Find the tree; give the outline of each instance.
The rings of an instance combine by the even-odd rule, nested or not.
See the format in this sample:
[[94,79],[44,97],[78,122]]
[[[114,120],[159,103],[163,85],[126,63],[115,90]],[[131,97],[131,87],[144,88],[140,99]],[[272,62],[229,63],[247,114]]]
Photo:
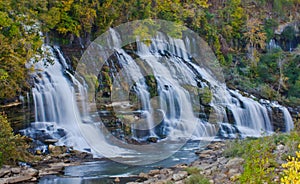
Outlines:
[[16,164],[16,161],[24,161],[29,158],[31,157],[29,153],[26,149],[28,148],[28,145],[27,145],[25,140],[23,136],[13,134],[13,130],[10,125],[5,116],[6,115],[0,114],[0,167],[4,164]]
[[245,34],[244,32],[244,37],[248,44],[247,45],[248,52],[250,56],[250,61],[251,61],[253,66],[256,66],[259,58],[259,54],[257,51],[257,49],[264,49],[266,45],[266,41],[267,37],[266,34],[263,29],[263,25],[261,21],[257,18],[251,18],[247,20]]

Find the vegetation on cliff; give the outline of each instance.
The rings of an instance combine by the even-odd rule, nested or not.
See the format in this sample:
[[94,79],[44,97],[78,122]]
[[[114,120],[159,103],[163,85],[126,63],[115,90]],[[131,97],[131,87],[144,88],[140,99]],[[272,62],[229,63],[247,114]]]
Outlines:
[[[165,0],[154,1],[146,0],[114,1],[108,0],[100,1],[78,0],[44,0],[40,1],[32,0],[17,1],[13,0],[2,0],[0,4],[0,43],[1,47],[0,54],[0,100],[18,95],[28,87],[28,70],[24,64],[37,53],[42,43],[37,29],[41,29],[45,36],[51,35],[52,40],[61,44],[71,44],[79,37],[85,39],[87,44],[110,27],[129,21],[150,18],[167,20],[183,24],[195,31],[206,40],[213,49],[224,69],[228,85],[233,88],[237,88],[248,91],[269,99],[282,101],[294,105],[299,105],[300,74],[299,70],[299,50],[295,48],[299,42],[299,17],[298,13],[300,2],[296,0],[259,0],[251,1],[231,0],[227,1],[211,0],[177,0],[173,1]],[[270,48],[268,44],[273,38],[281,48]],[[282,25],[282,30],[277,28]]]

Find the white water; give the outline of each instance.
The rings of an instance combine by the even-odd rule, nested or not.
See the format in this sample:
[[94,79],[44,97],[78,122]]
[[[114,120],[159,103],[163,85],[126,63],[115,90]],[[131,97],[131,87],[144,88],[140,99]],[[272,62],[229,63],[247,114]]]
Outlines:
[[294,127],[294,124],[291,116],[286,107],[281,107],[282,112],[284,116],[284,119],[286,123],[286,126],[285,127],[287,132],[291,131]]
[[[32,134],[32,131],[39,130],[59,140],[58,145],[65,145],[72,146],[76,149],[81,150],[91,150],[91,145],[96,144],[105,151],[106,149],[113,158],[117,154],[124,152],[123,150],[108,144],[105,140],[103,134],[99,132],[101,127],[97,122],[93,124],[86,124],[81,121],[85,120],[88,113],[88,108],[86,102],[86,90],[77,79],[65,70],[63,66],[67,66],[66,62],[63,57],[58,47],[51,48],[47,46],[43,46],[43,50],[48,50],[55,64],[44,67],[43,62],[35,64],[36,73],[35,76],[35,86],[32,90],[35,108],[35,116],[36,122],[32,123],[33,128],[28,130],[28,134]],[[95,142],[91,142],[87,143],[85,138],[82,136],[82,132],[89,132],[90,136],[94,138]],[[66,136],[61,137],[57,134],[57,130],[63,130],[66,132]],[[79,113],[78,104],[81,104],[82,115]],[[115,154],[110,152],[112,149],[116,150]],[[51,126],[53,128],[49,128],[49,123]],[[56,57],[55,52],[59,55]],[[69,81],[67,76],[71,78]]]
[[[160,102],[165,102],[160,104],[160,108],[164,113],[164,129],[168,132],[168,136],[177,138],[185,134],[189,134],[191,129],[196,129],[194,137],[212,136],[216,134],[217,129],[213,124],[206,122],[195,117],[193,109],[193,100],[187,90],[182,86],[189,85],[197,88],[197,83],[196,76],[199,75],[208,82],[213,92],[213,98],[210,104],[214,108],[217,123],[222,123],[220,132],[228,132],[229,137],[233,137],[233,134],[239,133],[243,136],[260,136],[265,133],[269,133],[273,132],[273,128],[267,106],[256,101],[254,99],[242,96],[239,92],[227,89],[225,85],[216,80],[210,71],[197,65],[189,60],[188,53],[193,43],[187,36],[184,40],[169,38],[158,32],[157,37],[151,40],[151,45],[147,46],[142,42],[137,41],[137,54],[149,67],[146,72],[154,75],[157,82]],[[132,81],[138,81],[143,75],[136,62],[133,67],[125,67],[130,63],[135,62],[132,58],[119,48],[118,52],[124,56],[123,60],[119,60],[124,67],[123,72],[135,79]],[[283,121],[285,121],[286,131],[290,131],[293,127],[293,123],[290,115],[286,108],[281,107],[284,117]],[[227,123],[227,116],[225,108],[228,108],[232,113],[235,122],[234,127]],[[111,29],[111,36],[114,43],[119,46],[121,41],[118,33]],[[145,90],[145,81],[142,85],[137,86],[139,93],[148,93],[140,96],[149,96],[148,91]],[[167,51],[171,54],[166,62],[163,56]],[[207,86],[206,82],[201,82],[201,86]],[[186,66],[187,61],[193,68]],[[226,131],[221,128],[226,127]]]
[[[269,133],[273,131],[267,107],[252,99],[243,96],[237,91],[228,90],[225,85],[217,80],[207,68],[201,67],[191,61],[188,54],[195,43],[187,37],[182,40],[167,37],[159,33],[156,38],[152,38],[152,44],[148,46],[141,42],[137,42],[137,54],[146,67],[146,71],[129,55],[120,47],[121,39],[117,32],[110,30],[111,39],[107,40],[111,48],[115,48],[118,63],[122,64],[123,68],[114,78],[113,94],[115,104],[127,104],[120,108],[115,107],[115,113],[121,113],[128,112],[132,106],[128,105],[126,91],[119,90],[124,82],[135,89],[141,103],[139,111],[143,116],[131,124],[133,138],[144,140],[149,137],[158,137],[156,126],[162,123],[162,127],[159,133],[166,135],[169,140],[177,140],[183,138],[201,139],[215,136],[219,130],[221,136],[233,138],[239,133],[243,136],[260,136],[265,132]],[[54,134],[55,130],[62,128],[67,132],[66,136],[60,139],[58,144],[65,144],[81,150],[88,148],[99,150],[112,157],[130,153],[130,151],[119,147],[107,140],[107,133],[103,124],[99,122],[94,122],[90,119],[86,85],[83,78],[79,81],[71,74],[66,71],[68,67],[67,63],[59,49],[55,47],[56,56],[51,48],[43,47],[49,49],[55,63],[46,68],[40,63],[36,64],[36,69],[41,71],[35,74],[35,86],[32,90],[34,100],[36,121],[35,125],[36,129],[47,129],[44,125],[49,123],[53,125],[54,131],[48,131],[49,134]],[[199,89],[198,85],[202,87],[209,87],[213,94],[212,100],[209,105],[213,108],[208,121],[198,118],[194,109],[200,106],[199,101],[189,90]],[[151,97],[144,76],[155,75],[158,97]],[[289,132],[294,126],[290,115],[286,108],[282,107],[286,129]],[[227,108],[232,112],[234,119],[234,125],[228,123],[226,109]],[[148,130],[148,133],[139,134],[139,130]],[[199,80],[199,76],[207,82]],[[168,55],[167,61],[163,55]],[[82,133],[86,136],[84,140]]]
[[[56,127],[60,127],[66,130],[67,134],[65,138],[58,140],[61,142],[57,143],[61,145],[65,144],[68,145],[72,145],[76,148],[81,149],[89,148],[86,142],[82,137],[77,124],[81,122],[80,114],[77,106],[74,89],[71,84],[65,76],[64,71],[66,69],[67,65],[60,52],[58,52],[60,60],[57,59],[52,48],[43,46],[43,49],[47,49],[50,53],[51,56],[54,61],[54,64],[47,67],[44,66],[42,62],[35,64],[35,69],[38,71],[35,75],[35,86],[32,90],[34,100],[35,110],[35,116],[36,124],[46,122],[50,122]],[[55,48],[56,51],[59,51],[58,48]]]

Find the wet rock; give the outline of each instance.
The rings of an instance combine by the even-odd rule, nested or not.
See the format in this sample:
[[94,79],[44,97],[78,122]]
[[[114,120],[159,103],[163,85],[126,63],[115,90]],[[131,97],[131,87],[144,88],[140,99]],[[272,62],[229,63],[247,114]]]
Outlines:
[[157,143],[158,139],[157,137],[150,137],[146,140],[149,142],[153,143]]
[[72,150],[70,151],[72,156],[74,156],[78,159],[92,159],[93,157],[93,155],[91,153],[83,152],[76,150]]
[[39,173],[39,176],[50,175],[58,174],[62,173],[65,167],[70,165],[62,162],[58,163],[55,163],[47,165],[50,167],[46,168],[42,168]]
[[44,142],[46,144],[54,144],[58,142],[58,140],[56,139],[45,139]]

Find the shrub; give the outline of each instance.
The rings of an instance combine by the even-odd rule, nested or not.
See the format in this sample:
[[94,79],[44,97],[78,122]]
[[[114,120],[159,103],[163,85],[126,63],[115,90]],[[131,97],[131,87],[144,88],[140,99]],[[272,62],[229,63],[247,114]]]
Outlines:
[[[300,160],[299,162],[300,156],[300,152],[298,151],[296,151],[296,156],[294,157],[289,156],[288,162],[283,164],[282,165],[283,169],[284,168],[282,177],[281,178],[281,183],[285,184],[289,184],[300,183]],[[299,150],[300,148],[300,143],[298,146]]]
[[13,131],[5,115],[1,114],[0,115],[0,166],[2,166],[2,164],[16,164],[17,161],[26,161],[30,156],[29,152],[27,152],[28,145],[26,143],[25,138],[20,135],[14,135]]
[[225,156],[236,157],[241,157],[245,159],[244,167],[244,171],[239,178],[239,183],[271,183],[272,179],[275,177],[274,170],[276,166],[275,157],[272,153],[275,148],[274,137],[270,136],[271,137],[264,137],[256,139],[250,138],[243,140],[238,140],[229,144],[228,148],[224,152]]
[[[281,166],[275,161],[279,159],[282,160],[287,159],[288,163],[282,165],[285,169],[284,174],[281,179],[282,183],[286,184],[291,183],[296,183],[300,181],[294,182],[297,178],[300,179],[300,151],[297,152],[297,145],[300,150],[300,135],[299,131],[293,131],[288,134],[276,133],[275,132],[272,136],[268,136],[255,139],[256,138],[248,138],[244,140],[238,140],[232,141],[227,144],[227,148],[224,150],[223,155],[227,157],[241,157],[245,159],[244,167],[244,171],[240,177],[238,178],[239,182],[237,183],[274,183],[274,179],[276,176],[275,168],[279,168]],[[284,144],[286,149],[282,155],[277,155],[275,151],[278,144]],[[287,155],[294,155],[295,151],[296,153],[296,157],[292,157]]]

